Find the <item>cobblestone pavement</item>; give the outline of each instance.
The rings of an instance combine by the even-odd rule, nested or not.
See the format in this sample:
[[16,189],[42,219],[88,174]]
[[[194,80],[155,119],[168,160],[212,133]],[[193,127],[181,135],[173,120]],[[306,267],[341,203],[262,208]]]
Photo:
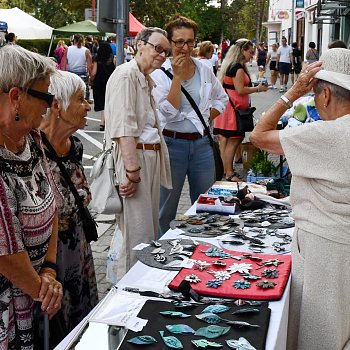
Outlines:
[[[99,240],[91,244],[93,253],[97,278],[99,298],[101,300],[108,292],[112,285],[106,281],[106,259],[109,247],[115,226],[115,216],[98,215],[96,219],[99,225],[98,229],[99,235]],[[251,95],[251,104],[257,108],[255,116],[259,118],[263,112],[267,110],[273,103],[277,101],[281,94],[279,93],[278,90],[269,90],[263,93],[256,93]],[[183,189],[178,208],[178,213],[183,214],[191,205],[187,180]],[[249,67],[252,77],[257,74],[256,62],[253,62],[253,67]],[[238,164],[237,171],[242,174],[243,172],[243,166]],[[270,78],[268,70],[265,78]]]

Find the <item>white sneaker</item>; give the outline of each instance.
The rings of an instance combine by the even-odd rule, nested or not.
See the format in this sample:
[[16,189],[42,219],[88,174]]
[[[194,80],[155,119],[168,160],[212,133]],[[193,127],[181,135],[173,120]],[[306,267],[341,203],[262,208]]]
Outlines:
[[282,93],[285,91],[283,87],[280,87],[279,92]]
[[273,85],[272,89],[273,87],[273,89],[277,89],[276,85]]
[[288,87],[286,86],[285,85],[284,92],[287,92],[288,91]]

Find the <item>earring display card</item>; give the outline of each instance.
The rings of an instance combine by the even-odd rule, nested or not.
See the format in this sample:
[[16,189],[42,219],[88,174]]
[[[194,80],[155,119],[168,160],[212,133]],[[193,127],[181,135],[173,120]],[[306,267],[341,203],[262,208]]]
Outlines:
[[[236,251],[231,251],[215,247],[215,248],[200,244],[196,248],[191,259],[197,261],[191,269],[182,269],[170,283],[168,287],[174,290],[178,290],[180,283],[190,275],[196,275],[201,281],[197,283],[191,283],[192,288],[200,295],[216,297],[235,298],[254,300],[279,300],[282,296],[289,277],[291,266],[291,255],[272,255],[247,253]],[[224,266],[217,265],[218,259]],[[226,279],[227,271],[230,276]]]
[[197,244],[201,243],[205,244],[206,243],[194,241],[189,239],[174,239],[172,240],[162,240],[156,241],[141,250],[137,251],[137,256],[138,260],[147,265],[151,267],[161,269],[173,271],[179,271],[181,267],[184,260],[190,258],[194,251]]
[[[227,311],[217,314],[222,320],[215,326],[228,327],[229,331],[225,334],[213,339],[198,335],[192,334],[173,334],[167,329],[175,329],[179,327],[166,327],[170,325],[186,325],[197,331],[201,328],[210,326],[211,325],[195,316],[203,315],[202,311],[209,306],[208,304],[182,309],[176,308],[173,303],[154,301],[147,301],[137,317],[150,320],[142,331],[137,333],[129,331],[122,344],[119,350],[139,350],[143,346],[127,342],[133,338],[147,335],[154,338],[157,342],[144,347],[151,350],[169,350],[161,337],[160,332],[164,332],[163,337],[167,337],[174,336],[182,343],[183,349],[193,349],[194,345],[190,342],[193,340],[206,339],[211,342],[222,344],[223,348],[227,348],[226,341],[232,339],[238,340],[240,337],[244,337],[256,350],[264,350],[269,324],[271,311],[268,307],[268,303],[263,303],[259,306],[253,306],[257,311],[249,313],[239,311],[247,309],[247,305],[237,306],[232,303],[226,304],[229,308]],[[175,317],[171,317],[159,313],[166,311],[180,311],[190,316],[185,318]],[[254,326],[228,324],[227,321],[238,321],[238,323],[244,322]]]

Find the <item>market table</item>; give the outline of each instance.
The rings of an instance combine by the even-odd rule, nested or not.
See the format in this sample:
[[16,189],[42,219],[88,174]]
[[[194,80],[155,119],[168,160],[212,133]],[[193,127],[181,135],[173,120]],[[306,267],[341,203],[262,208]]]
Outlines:
[[[66,349],[70,341],[89,319],[95,322],[102,322],[108,323],[108,319],[112,320],[115,314],[118,313],[118,306],[116,300],[117,290],[121,290],[126,287],[133,288],[137,288],[140,290],[150,290],[162,293],[166,292],[166,285],[177,275],[178,271],[172,271],[156,269],[139,262],[138,261],[107,295],[91,313],[87,318],[83,321],[55,348],[58,350]],[[270,301],[269,306],[271,310],[271,315],[269,328],[266,343],[266,350],[282,350],[286,348],[290,289],[290,277],[281,299],[277,301]],[[191,238],[188,236],[179,235],[179,230],[169,230],[161,239]],[[140,310],[143,304],[136,302],[139,294],[127,293],[131,300],[135,299],[135,305],[131,308]],[[99,336],[96,332],[106,333],[105,328],[102,327],[100,331],[97,328],[101,326],[95,326],[94,338],[99,340],[100,346],[102,337],[106,337],[106,335]],[[218,246],[218,242],[217,238],[201,238],[200,240],[214,245]],[[185,213],[188,215],[195,213],[195,204]],[[86,349],[95,349],[96,347],[92,344],[93,338],[88,343],[89,347],[83,347]],[[293,228],[283,230],[291,235],[293,231]],[[237,246],[234,250],[246,251]],[[193,240],[198,240],[196,236]]]

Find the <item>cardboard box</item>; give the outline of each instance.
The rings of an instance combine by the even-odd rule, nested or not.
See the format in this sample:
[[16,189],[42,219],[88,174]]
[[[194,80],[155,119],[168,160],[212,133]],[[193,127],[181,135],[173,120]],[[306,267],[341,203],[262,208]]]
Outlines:
[[241,144],[241,148],[243,165],[243,169],[246,171],[250,168],[249,163],[255,153],[258,152],[258,148],[255,147],[252,143],[248,142],[247,143]]
[[219,196],[211,195],[205,195],[203,194],[199,196],[199,197],[196,204],[196,212],[206,212],[224,215],[231,215],[235,213],[235,203],[226,203],[220,200]]

